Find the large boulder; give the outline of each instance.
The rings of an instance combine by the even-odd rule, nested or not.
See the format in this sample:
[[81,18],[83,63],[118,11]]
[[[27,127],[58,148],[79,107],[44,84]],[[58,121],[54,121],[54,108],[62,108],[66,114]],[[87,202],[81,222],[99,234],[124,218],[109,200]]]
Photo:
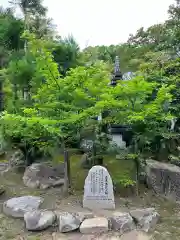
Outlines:
[[53,225],[56,219],[56,216],[54,212],[53,211],[45,210],[33,210],[35,211],[27,212],[24,214],[24,218],[25,224],[27,230],[35,231],[39,230],[43,230]]
[[108,232],[108,220],[106,218],[102,217],[97,217],[93,218],[85,219],[82,223],[80,227],[80,232],[83,234],[98,234]]
[[50,165],[51,164],[43,163],[35,163],[28,167],[27,167],[23,177],[23,181],[26,186],[31,188],[35,188],[46,189],[52,187],[59,186],[64,184],[64,165],[63,163],[56,166],[55,167]]
[[10,156],[9,161],[11,166],[14,167],[24,166],[25,164],[25,157],[23,153],[20,149],[17,149],[13,151]]
[[82,215],[79,215],[74,213],[62,212],[57,213],[59,212],[56,213],[59,227],[59,231],[63,233],[70,232],[75,230],[79,228],[80,225],[83,220],[83,219]]
[[126,232],[134,230],[136,227],[134,223],[133,219],[129,213],[115,212],[114,212],[110,218],[110,227],[112,230],[120,232],[122,234]]
[[9,161],[0,164],[0,170],[2,174],[3,174],[11,170],[18,171],[18,172],[21,171],[21,172],[24,171],[25,167],[25,157],[23,153],[20,149],[16,148],[12,150],[7,152],[5,158]]
[[43,198],[35,196],[21,196],[23,197],[18,197],[12,198],[3,203],[3,212],[7,215],[12,217],[19,218],[24,217],[24,214],[27,212],[34,211],[32,210],[37,210],[40,206],[43,201]]
[[147,182],[148,186],[152,188],[155,192],[155,193],[163,196],[171,200],[175,201],[179,201],[180,199],[180,187],[179,189],[180,183],[180,169],[179,167],[172,164],[158,162],[153,160],[149,160],[147,161],[146,162],[146,170]]
[[158,221],[160,216],[159,215],[154,208],[147,208],[145,209],[138,209],[130,211],[130,215],[132,216],[138,227],[142,230],[146,232],[149,232],[150,230],[154,230]]

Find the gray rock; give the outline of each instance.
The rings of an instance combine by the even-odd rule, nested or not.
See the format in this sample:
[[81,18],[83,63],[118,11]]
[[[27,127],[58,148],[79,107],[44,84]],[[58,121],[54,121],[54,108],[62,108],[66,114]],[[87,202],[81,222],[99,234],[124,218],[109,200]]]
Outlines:
[[134,230],[136,227],[134,223],[133,219],[129,213],[115,212],[114,212],[110,218],[110,226],[112,230],[120,232],[122,234],[126,232]]
[[78,229],[82,221],[82,217],[77,215],[78,214],[73,213],[63,212],[58,212],[60,213],[55,213],[57,214],[57,218],[59,227],[59,231],[62,233],[70,232],[75,230]]
[[3,175],[10,171],[24,172],[25,166],[25,157],[23,153],[20,149],[14,149],[12,150],[7,152],[5,156],[5,159],[7,159],[7,162],[4,162],[0,163],[0,175]]
[[83,221],[80,227],[80,232],[83,234],[96,234],[108,232],[108,220],[106,218],[102,217],[95,217],[97,218],[86,219]]
[[30,211],[37,210],[43,201],[43,198],[34,196],[21,196],[23,197],[18,197],[12,198],[3,203],[3,212],[7,215],[12,217],[19,218],[24,217],[24,215],[25,213]]
[[79,213],[75,213],[75,216],[82,222],[86,219],[93,218],[94,216],[95,215],[91,212],[77,212]]
[[147,160],[146,163],[146,170],[147,182],[148,186],[152,188],[156,193],[174,201],[179,201],[180,199],[180,187],[179,189],[180,181],[180,169],[179,167],[172,164],[158,162],[153,160]]
[[156,225],[158,221],[160,216],[159,215],[154,208],[148,208],[144,209],[138,209],[130,211],[130,215],[131,215],[137,224],[140,229],[146,232],[151,231],[149,230],[154,230]]
[[10,169],[11,168],[16,168],[14,169],[18,168],[26,166],[25,165],[25,157],[23,153],[20,149],[15,149],[17,150],[12,151],[9,157],[8,156],[9,162]]
[[55,167],[52,166],[44,163],[35,163],[28,167],[27,167],[23,177],[23,181],[25,185],[31,188],[35,188],[46,189],[51,187],[60,186],[64,184],[64,165],[63,163],[58,165]]
[[52,226],[56,219],[56,216],[54,212],[53,211],[45,210],[33,210],[35,211],[27,212],[24,214],[24,218],[25,224],[27,230],[31,230],[31,231],[35,230],[35,231],[39,230],[43,230],[51,226]]
[[0,162],[0,172],[3,172],[7,170],[9,166],[9,163],[7,162]]

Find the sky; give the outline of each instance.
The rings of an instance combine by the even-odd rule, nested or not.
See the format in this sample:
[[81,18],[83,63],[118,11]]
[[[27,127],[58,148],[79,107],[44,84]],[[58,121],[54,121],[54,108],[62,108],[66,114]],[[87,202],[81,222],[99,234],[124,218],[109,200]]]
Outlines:
[[[44,0],[44,5],[48,7],[48,16],[53,19],[54,24],[57,26],[58,33],[63,37],[67,36],[68,34],[72,34],[82,49],[83,48],[88,46],[101,45],[108,45],[121,43],[126,41],[130,33],[135,33],[141,26],[146,28],[154,24],[161,23],[168,18],[167,12],[169,5],[173,3],[173,0]],[[8,4],[8,0],[0,0],[0,5],[7,6]]]

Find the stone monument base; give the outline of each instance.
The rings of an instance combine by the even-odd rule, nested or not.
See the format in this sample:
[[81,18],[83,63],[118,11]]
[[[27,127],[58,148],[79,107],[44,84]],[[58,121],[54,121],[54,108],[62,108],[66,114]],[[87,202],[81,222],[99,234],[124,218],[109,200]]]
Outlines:
[[109,210],[113,210],[115,209],[115,205],[114,201],[103,201],[103,204],[102,201],[94,200],[92,200],[94,201],[90,200],[87,199],[83,201],[83,208],[86,208],[92,210],[100,209]]

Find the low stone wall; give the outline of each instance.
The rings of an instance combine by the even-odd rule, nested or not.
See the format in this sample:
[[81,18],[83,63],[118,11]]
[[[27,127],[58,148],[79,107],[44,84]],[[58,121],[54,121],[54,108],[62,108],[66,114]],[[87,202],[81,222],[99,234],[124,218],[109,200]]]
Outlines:
[[127,212],[121,212],[113,211],[108,213],[108,216],[95,214],[93,212],[83,209],[83,212],[79,212],[73,213],[56,210],[39,209],[44,199],[40,197],[34,196],[23,196],[10,199],[3,204],[3,211],[7,216],[15,218],[21,218],[24,220],[26,229],[30,231],[41,231],[46,229],[50,227],[58,226],[58,231],[61,233],[66,233],[71,232],[75,230],[83,234],[99,234],[106,233],[110,231],[117,232],[121,235],[127,232],[130,232],[136,230],[140,230],[146,233],[154,229],[159,219],[159,215],[154,208],[138,209]]

